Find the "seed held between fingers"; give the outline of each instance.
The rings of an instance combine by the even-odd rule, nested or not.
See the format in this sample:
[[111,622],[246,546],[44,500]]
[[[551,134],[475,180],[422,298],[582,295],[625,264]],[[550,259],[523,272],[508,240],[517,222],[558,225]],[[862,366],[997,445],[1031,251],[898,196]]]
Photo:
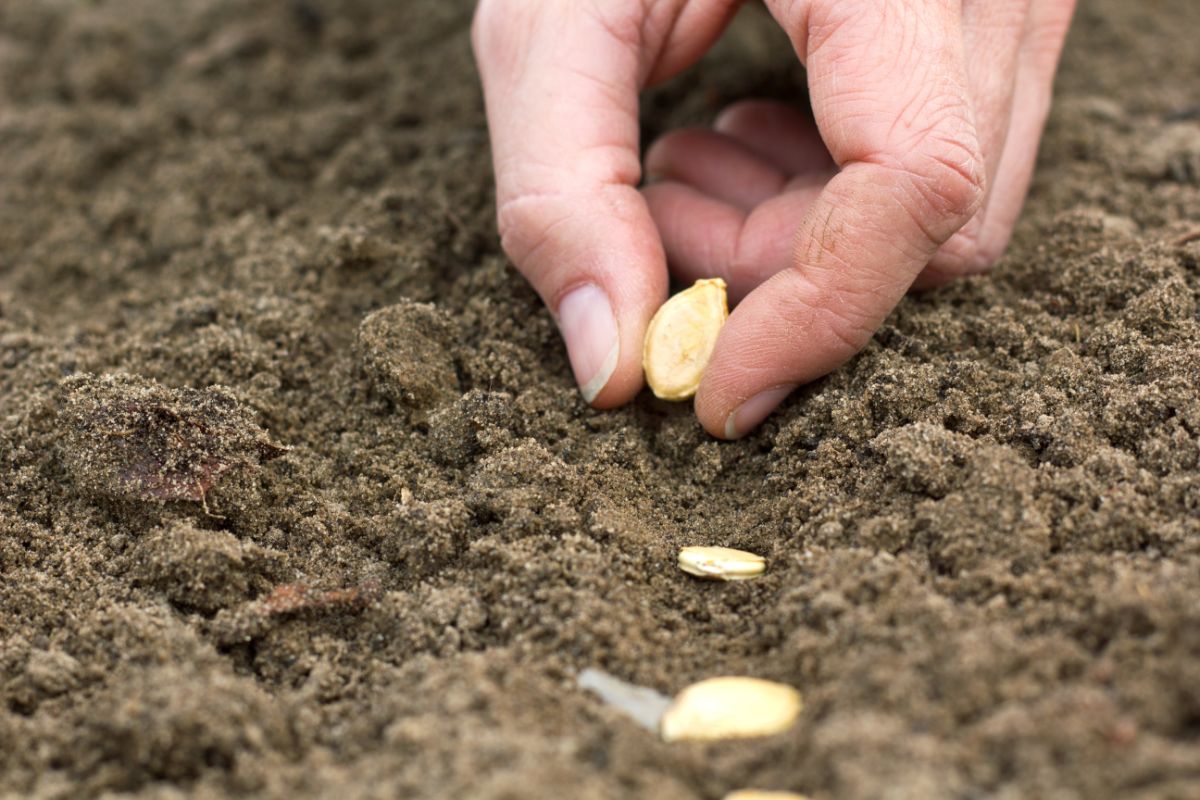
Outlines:
[[696,393],[721,329],[729,314],[725,281],[719,278],[699,280],[691,287],[672,297],[659,308],[649,323],[643,347],[643,367],[648,385],[658,398],[675,401],[688,399]]
[[801,695],[796,689],[788,685],[757,678],[728,676],[708,679],[689,686],[679,693],[661,719],[660,732],[664,741],[697,740],[712,740],[768,736],[783,732],[793,725],[802,707]]
[[712,580],[735,581],[746,580],[759,576],[765,571],[766,563],[763,557],[753,553],[726,547],[708,546],[691,546],[683,548],[679,553],[678,560],[680,570],[698,577]]

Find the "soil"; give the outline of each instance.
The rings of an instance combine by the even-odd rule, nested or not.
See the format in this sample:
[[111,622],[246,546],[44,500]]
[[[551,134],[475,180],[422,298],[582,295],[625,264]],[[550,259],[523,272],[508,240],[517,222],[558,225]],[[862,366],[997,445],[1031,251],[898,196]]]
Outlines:
[[[468,43],[469,3],[440,0],[195,0],[5,0],[0,18],[0,796],[543,798],[715,798],[742,786],[791,789],[819,798],[1197,798],[1200,788],[1200,242],[1200,84],[1200,6],[1190,0],[1084,0],[1070,41],[1032,195],[1010,251],[993,274],[907,299],[857,359],[799,393],[752,438],[726,445],[704,435],[688,407],[643,397],[625,409],[596,413],[581,402],[552,321],[496,245],[485,123]],[[589,666],[670,695],[702,677],[744,673],[800,687],[806,707],[791,732],[755,741],[669,745],[574,683]],[[792,95],[800,72],[759,8],[749,8],[711,58],[646,99],[646,131],[702,120],[736,97]],[[697,582],[673,566],[679,546],[736,545],[770,559],[763,579],[729,585]]]

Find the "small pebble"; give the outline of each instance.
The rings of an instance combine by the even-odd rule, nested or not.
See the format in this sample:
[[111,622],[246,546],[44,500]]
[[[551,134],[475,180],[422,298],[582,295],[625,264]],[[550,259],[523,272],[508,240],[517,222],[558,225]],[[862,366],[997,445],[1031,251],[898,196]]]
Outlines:
[[708,679],[689,686],[679,693],[661,719],[660,732],[665,741],[696,740],[712,740],[769,736],[785,731],[793,725],[802,707],[801,694],[791,686],[757,678],[728,676]]
[[713,580],[735,581],[751,579],[760,575],[765,571],[766,562],[763,557],[753,553],[726,547],[706,546],[692,546],[681,549],[678,558],[679,566],[684,572],[702,578]]
[[809,800],[805,795],[787,791],[756,790],[754,789],[744,789],[742,790],[737,790],[726,795],[722,800]]

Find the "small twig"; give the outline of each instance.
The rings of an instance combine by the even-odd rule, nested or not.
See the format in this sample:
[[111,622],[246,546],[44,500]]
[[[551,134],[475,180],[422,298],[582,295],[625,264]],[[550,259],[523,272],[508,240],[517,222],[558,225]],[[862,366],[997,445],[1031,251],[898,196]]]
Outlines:
[[1200,230],[1194,230],[1181,236],[1172,241],[1171,244],[1176,247],[1180,247],[1194,241],[1200,240]]
[[270,594],[254,603],[271,615],[279,615],[311,610],[317,610],[339,608],[362,608],[376,601],[382,592],[380,585],[375,581],[367,581],[357,586],[330,590],[320,590],[301,583],[296,583],[277,585]]

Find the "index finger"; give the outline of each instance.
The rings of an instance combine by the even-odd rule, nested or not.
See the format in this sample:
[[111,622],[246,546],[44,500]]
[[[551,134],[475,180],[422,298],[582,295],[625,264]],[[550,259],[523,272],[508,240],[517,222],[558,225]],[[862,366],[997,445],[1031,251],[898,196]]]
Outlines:
[[729,0],[687,5],[683,0],[649,3],[638,0],[482,0],[476,13],[472,39],[483,82],[497,188],[497,217],[504,249],[549,307],[561,331],[583,398],[599,408],[627,402],[642,386],[641,345],[647,323],[667,293],[667,268],[660,237],[637,185],[640,180],[638,90],[649,80],[666,75],[697,57],[717,33],[734,4]]
[[973,216],[983,197],[984,169],[968,96],[959,4],[950,0],[868,2],[771,0],[767,5],[792,36],[793,45],[807,67],[814,117],[839,169],[797,225],[792,265],[758,286],[733,312],[720,336],[696,398],[696,411],[703,426],[714,435],[733,439],[753,429],[794,387],[829,372],[862,348],[944,241]]
[[638,35],[641,6],[629,0],[603,6],[591,3],[541,3],[530,0],[488,0],[478,5],[472,37],[483,83],[497,189],[497,218],[504,250],[542,298],[560,327],[578,384],[586,401],[605,408],[628,401],[641,387],[640,344],[648,319],[666,294],[666,262],[654,224],[636,187],[640,178],[637,107],[644,57]]

